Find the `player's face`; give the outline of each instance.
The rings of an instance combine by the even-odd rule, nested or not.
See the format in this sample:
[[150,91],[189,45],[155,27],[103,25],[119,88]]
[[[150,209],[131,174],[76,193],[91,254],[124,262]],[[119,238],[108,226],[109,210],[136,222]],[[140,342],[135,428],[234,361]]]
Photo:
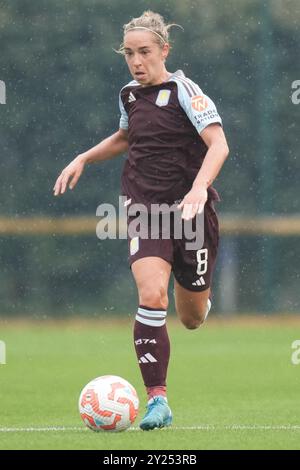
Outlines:
[[167,43],[162,47],[155,41],[154,34],[149,31],[144,31],[136,30],[128,32],[125,36],[124,41],[125,58],[130,71],[134,79],[144,86],[156,85],[161,83],[166,80],[165,60],[169,51],[169,46]]

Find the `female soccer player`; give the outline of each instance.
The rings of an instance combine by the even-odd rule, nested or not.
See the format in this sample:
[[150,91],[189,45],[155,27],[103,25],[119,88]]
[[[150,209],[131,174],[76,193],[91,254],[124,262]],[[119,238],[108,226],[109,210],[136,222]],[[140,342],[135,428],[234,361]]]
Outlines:
[[137,357],[149,400],[146,414],[140,424],[141,429],[146,430],[168,426],[172,421],[172,414],[167,401],[166,380],[170,351],[170,345],[166,325],[168,302],[168,285],[172,270],[174,275],[174,290],[176,310],[182,323],[189,329],[196,329],[204,322],[210,309],[210,287],[218,243],[218,223],[213,203],[219,197],[211,185],[218,174],[229,152],[220,117],[212,100],[203,93],[197,84],[185,77],[182,71],[171,73],[167,71],[165,64],[170,49],[168,33],[170,27],[159,14],[148,11],[124,25],[124,41],[119,51],[124,55],[133,80],[121,89],[119,100],[121,116],[119,130],[94,147],[76,157],[61,173],[54,186],[54,195],[64,194],[68,185],[73,190],[86,164],[106,160],[128,151],[128,157],[125,163],[122,176],[122,193],[127,196],[127,204],[142,203],[147,209],[153,204],[176,204],[183,221],[195,221],[197,214],[204,212],[204,241],[201,249],[193,250],[186,248],[186,238],[178,239],[171,235],[168,239],[129,237],[129,261],[138,291],[139,303],[134,326],[134,341]]

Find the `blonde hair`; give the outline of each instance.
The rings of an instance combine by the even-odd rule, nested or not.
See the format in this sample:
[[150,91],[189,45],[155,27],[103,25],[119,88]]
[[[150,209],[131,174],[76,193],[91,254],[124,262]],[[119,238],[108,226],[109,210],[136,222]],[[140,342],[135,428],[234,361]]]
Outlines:
[[[122,26],[124,31],[123,37],[130,31],[139,29],[143,30],[147,30],[155,34],[155,42],[162,48],[164,44],[169,43],[169,29],[174,26],[179,26],[183,31],[183,29],[180,25],[172,23],[173,24],[165,24],[165,20],[160,14],[152,12],[151,10],[146,10],[139,18],[134,18],[128,23]],[[118,53],[124,55],[124,41],[118,50],[114,51]]]

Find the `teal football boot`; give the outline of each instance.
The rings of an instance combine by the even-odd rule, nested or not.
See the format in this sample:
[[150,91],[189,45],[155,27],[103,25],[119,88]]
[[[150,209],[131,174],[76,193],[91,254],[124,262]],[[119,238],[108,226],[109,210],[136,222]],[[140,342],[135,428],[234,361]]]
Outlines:
[[172,422],[172,413],[170,408],[165,398],[161,396],[156,396],[149,402],[147,407],[147,411],[145,415],[140,424],[140,428],[145,431],[154,429],[155,428],[160,428],[170,426]]

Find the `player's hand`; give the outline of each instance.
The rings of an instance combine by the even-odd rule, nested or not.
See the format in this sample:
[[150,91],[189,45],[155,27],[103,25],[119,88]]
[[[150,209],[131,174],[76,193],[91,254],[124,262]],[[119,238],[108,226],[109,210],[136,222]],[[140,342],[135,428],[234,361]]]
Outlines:
[[187,220],[192,219],[197,213],[201,213],[203,210],[208,197],[207,190],[205,186],[201,187],[194,187],[185,195],[183,199],[177,207],[178,209],[182,209],[182,219]]
[[[73,189],[77,183],[83,171],[85,164],[84,160],[80,155],[74,159],[61,173],[57,179],[55,184],[53,188],[54,196],[57,196],[65,193],[67,186],[69,185],[69,189]],[[71,179],[70,183],[69,183],[70,177]]]

